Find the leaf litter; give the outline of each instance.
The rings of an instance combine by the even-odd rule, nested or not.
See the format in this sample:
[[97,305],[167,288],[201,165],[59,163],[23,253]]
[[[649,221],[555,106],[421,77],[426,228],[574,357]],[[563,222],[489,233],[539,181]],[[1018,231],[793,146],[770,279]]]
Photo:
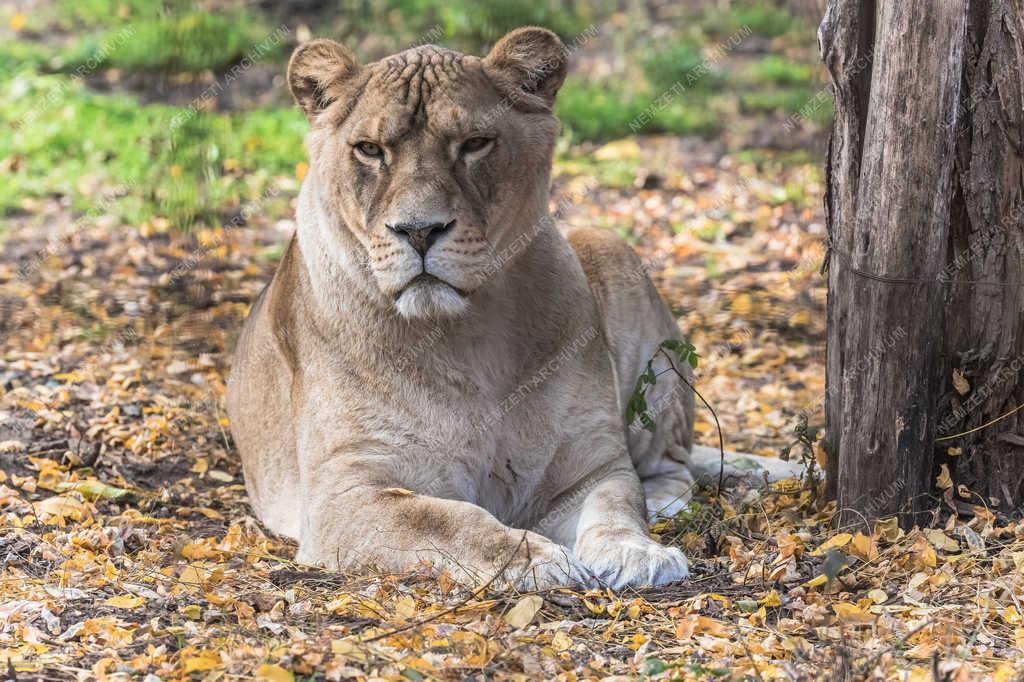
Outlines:
[[[294,563],[295,544],[267,533],[251,514],[222,406],[229,351],[250,302],[273,270],[273,255],[294,226],[287,217],[254,215],[246,228],[176,233],[161,225],[80,224],[58,204],[40,220],[13,220],[0,257],[0,552],[0,664],[16,679],[309,679],[642,679],[790,679],[1021,680],[1024,650],[1024,526],[977,505],[936,503],[932,527],[905,531],[892,519],[835,529],[835,508],[802,481],[784,481],[766,490],[699,491],[691,510],[653,524],[653,535],[688,552],[694,576],[690,582],[629,592],[560,589],[538,594],[474,591],[421,565],[404,574],[338,574]],[[702,357],[696,384],[719,412],[729,448],[776,455],[794,442],[793,427],[801,418],[820,425],[823,390],[824,284],[817,272],[822,256],[821,180],[812,166],[756,163],[704,152],[681,165],[686,174],[638,167],[638,188],[605,186],[566,163],[556,168],[554,212],[567,224],[602,224],[631,240]],[[680,141],[642,138],[625,150],[608,148],[596,156],[644,158]],[[708,414],[702,411],[696,429],[700,442],[718,444]],[[802,438],[809,457],[824,458],[818,441]],[[803,187],[804,200],[786,195],[793,184]]]

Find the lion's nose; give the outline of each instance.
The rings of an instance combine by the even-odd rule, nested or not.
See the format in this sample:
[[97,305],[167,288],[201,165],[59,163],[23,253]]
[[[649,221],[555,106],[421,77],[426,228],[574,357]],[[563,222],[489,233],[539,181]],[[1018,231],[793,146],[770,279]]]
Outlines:
[[442,234],[450,229],[454,225],[455,219],[446,223],[440,222],[414,221],[405,223],[386,224],[387,228],[405,238],[422,257]]

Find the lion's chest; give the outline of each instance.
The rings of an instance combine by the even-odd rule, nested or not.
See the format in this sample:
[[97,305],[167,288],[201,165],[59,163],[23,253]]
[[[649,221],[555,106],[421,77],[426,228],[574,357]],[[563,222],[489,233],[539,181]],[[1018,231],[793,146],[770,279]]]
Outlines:
[[582,374],[572,367],[535,381],[533,373],[495,391],[477,387],[462,392],[456,400],[461,406],[454,413],[439,409],[435,423],[447,424],[445,442],[437,443],[437,452],[449,451],[455,455],[457,479],[461,484],[455,494],[485,508],[505,523],[526,528],[545,514],[550,501],[576,482],[588,465],[586,452],[578,447],[590,420],[579,417],[608,411],[607,396],[581,387],[571,379]]

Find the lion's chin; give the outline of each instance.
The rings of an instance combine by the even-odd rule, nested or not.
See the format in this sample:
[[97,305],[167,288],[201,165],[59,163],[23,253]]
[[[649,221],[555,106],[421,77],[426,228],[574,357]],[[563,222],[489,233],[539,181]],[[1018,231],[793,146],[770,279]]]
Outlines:
[[395,306],[399,315],[408,319],[446,319],[458,317],[464,314],[469,305],[467,297],[450,285],[435,278],[414,281],[403,290],[395,300]]

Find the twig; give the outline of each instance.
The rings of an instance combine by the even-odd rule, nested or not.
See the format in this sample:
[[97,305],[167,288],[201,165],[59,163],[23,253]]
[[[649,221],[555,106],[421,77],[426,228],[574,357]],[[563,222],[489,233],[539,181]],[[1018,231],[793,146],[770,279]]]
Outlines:
[[970,430],[959,433],[941,437],[935,439],[935,442],[947,441],[968,435],[984,429],[1014,414],[1024,408],[1024,403],[1023,403],[1006,413]]
[[508,559],[502,567],[483,585],[479,588],[470,592],[470,594],[451,607],[432,615],[379,634],[369,638],[360,640],[361,643],[370,643],[426,624],[446,615],[453,613],[464,607],[477,595],[487,590],[496,580],[499,576],[503,575],[515,557],[519,549],[526,541],[526,531],[524,531],[522,538],[515,548],[510,554]]
[[659,347],[659,352],[666,357],[672,369],[682,381],[688,385],[710,411],[714,419],[719,439],[720,455],[720,470],[717,491],[717,496],[721,496],[724,483],[724,465],[725,461],[724,446],[724,438],[719,419],[714,409],[699,391],[694,386],[676,367],[670,356],[665,352],[664,348]]
[[[868,672],[880,658],[886,653],[893,651],[902,646],[914,635],[923,630],[925,628],[935,623],[930,619],[907,633],[892,645],[883,649],[875,654],[863,664],[863,673]],[[860,665],[854,672],[853,679],[862,679],[862,669]]]

